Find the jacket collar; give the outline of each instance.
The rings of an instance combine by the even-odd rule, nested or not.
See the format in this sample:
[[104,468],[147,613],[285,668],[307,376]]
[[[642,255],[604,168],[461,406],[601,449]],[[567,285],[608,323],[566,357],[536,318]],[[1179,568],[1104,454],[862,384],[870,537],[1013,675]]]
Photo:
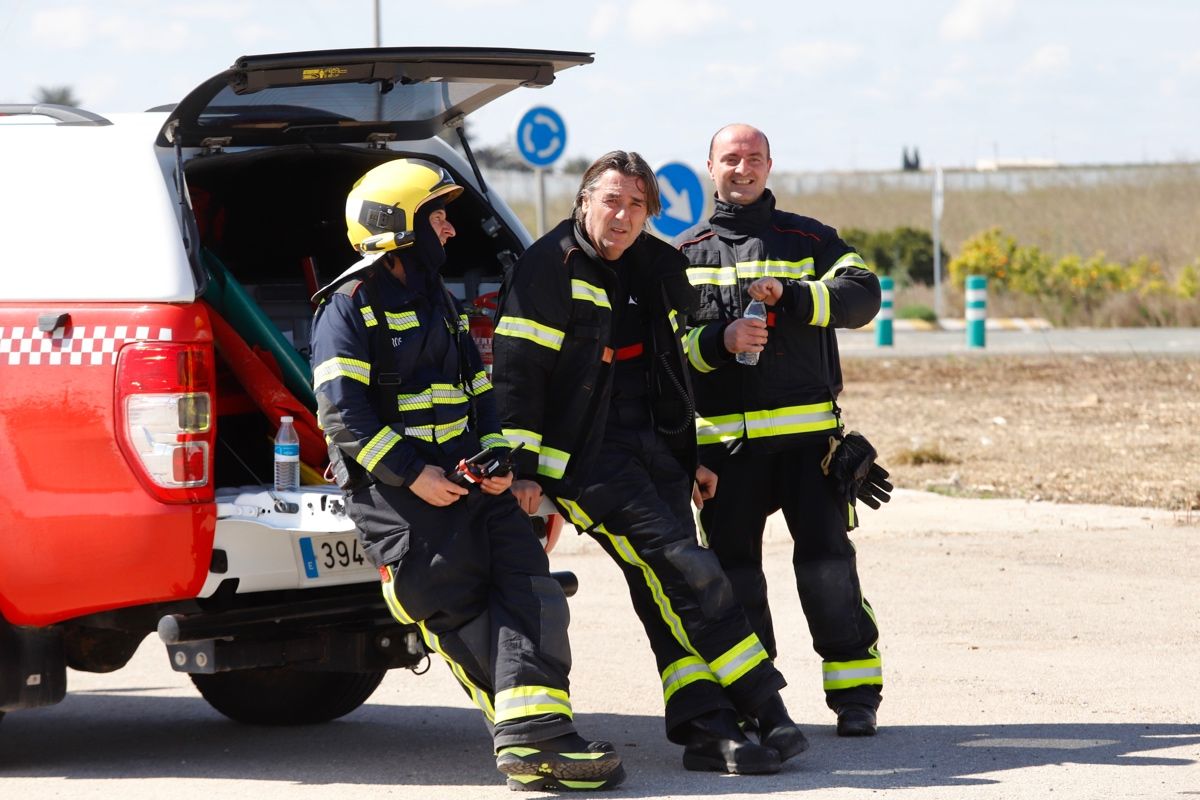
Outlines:
[[775,197],[769,189],[765,189],[762,196],[753,203],[746,205],[733,204],[716,199],[714,212],[710,219],[712,227],[719,235],[737,237],[742,237],[759,233],[768,227],[775,209]]

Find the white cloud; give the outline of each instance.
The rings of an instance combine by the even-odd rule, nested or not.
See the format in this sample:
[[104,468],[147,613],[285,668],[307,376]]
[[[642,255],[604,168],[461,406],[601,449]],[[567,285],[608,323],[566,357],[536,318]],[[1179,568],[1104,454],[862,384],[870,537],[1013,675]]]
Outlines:
[[78,48],[89,44],[94,38],[92,15],[87,8],[79,7],[62,7],[36,12],[31,21],[31,31],[34,39],[58,48]]
[[736,62],[706,64],[704,68],[705,74],[714,80],[705,86],[705,93],[720,90],[722,94],[739,93],[761,86],[763,75],[763,69],[759,64]]
[[631,37],[638,40],[660,40],[665,37],[676,36],[690,36],[713,29],[729,18],[730,13],[723,5],[707,0],[633,0],[629,8],[627,20]]
[[598,5],[590,18],[588,34],[592,38],[602,38],[612,31],[620,18],[620,11],[615,3],[607,2]]
[[790,46],[779,51],[777,59],[781,69],[805,75],[818,75],[857,61],[863,53],[862,46],[854,43],[833,41],[810,41]]
[[960,0],[941,21],[939,32],[942,39],[953,42],[978,40],[991,30],[1004,25],[1012,16],[1015,10],[1015,0]]
[[964,82],[956,78],[944,77],[935,80],[931,86],[921,94],[924,99],[932,101],[940,101],[952,99],[963,96],[965,88]]
[[1042,45],[1023,66],[1021,71],[1026,75],[1045,76],[1051,76],[1060,74],[1069,66],[1071,59],[1071,52],[1068,46],[1060,44]]

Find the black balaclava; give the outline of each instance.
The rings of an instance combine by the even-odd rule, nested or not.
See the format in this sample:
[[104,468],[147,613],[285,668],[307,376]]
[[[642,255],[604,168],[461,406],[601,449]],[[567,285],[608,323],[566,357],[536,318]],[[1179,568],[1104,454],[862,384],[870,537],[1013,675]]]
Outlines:
[[406,284],[411,291],[427,295],[437,284],[435,278],[446,261],[446,253],[430,223],[430,216],[434,211],[446,208],[445,198],[435,198],[422,205],[415,215],[413,220],[414,240],[413,246],[400,252],[399,256],[405,268]]

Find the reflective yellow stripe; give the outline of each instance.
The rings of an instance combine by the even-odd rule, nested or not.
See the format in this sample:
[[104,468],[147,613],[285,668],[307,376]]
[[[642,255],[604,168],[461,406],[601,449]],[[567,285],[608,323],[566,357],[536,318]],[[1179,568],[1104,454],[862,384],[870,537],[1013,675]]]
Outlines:
[[[636,552],[627,537],[613,534],[602,524],[595,527],[597,533],[607,538],[621,559],[640,570],[664,621],[675,639],[684,649],[693,654],[699,656],[689,639],[679,616],[675,611],[660,581],[654,571]],[[592,521],[578,504],[570,500],[559,499],[575,527],[581,531],[592,529]]]
[[376,317],[372,308],[370,305],[365,305],[360,308],[360,312],[364,319],[365,326],[369,328],[377,325]]
[[869,269],[859,254],[852,252],[846,254],[837,260],[833,266],[819,279],[825,281],[836,277],[848,268],[853,267],[864,269]]
[[707,363],[703,358],[700,349],[700,334],[704,327],[699,327],[688,331],[684,338],[684,349],[690,363],[699,373],[707,373],[713,371],[716,367]]
[[458,331],[461,333],[465,333],[469,331],[469,317],[465,314],[460,314],[458,320]]
[[404,436],[420,439],[424,441],[441,443],[452,439],[466,431],[469,419],[465,416],[457,420],[447,423],[437,425],[413,426],[405,427]]
[[491,390],[493,386],[486,371],[478,371],[471,380],[469,387],[469,391],[472,396],[477,396]]
[[589,302],[599,307],[604,308],[611,309],[611,304],[604,289],[579,279],[571,279],[572,299]]
[[518,443],[523,443],[525,450],[536,453],[540,453],[542,436],[535,432],[522,429],[502,429],[501,433],[511,444],[514,448]]
[[720,656],[711,663],[711,668],[722,686],[726,687],[737,681],[761,662],[768,660],[769,656],[757,636],[753,633]]
[[842,662],[826,662],[822,664],[823,678],[823,687],[826,691],[849,688],[865,685],[883,685],[881,658],[872,658],[861,660]]
[[728,415],[711,417],[696,417],[697,441],[699,445],[713,444],[737,440],[743,436],[745,429],[745,417],[741,414]]
[[717,682],[717,678],[703,659],[697,656],[688,656],[669,665],[661,674],[664,692],[664,703],[668,702],[675,693],[689,684],[699,681],[705,681]]
[[527,319],[505,316],[495,328],[495,335],[526,339],[527,340],[556,351],[561,349],[565,336],[562,331],[541,324]]
[[537,473],[552,478],[559,479],[563,477],[568,462],[571,456],[568,452],[545,446],[541,446],[539,454]]
[[752,439],[833,429],[838,427],[838,421],[833,412],[833,402],[822,403],[746,412],[745,419],[747,436]]
[[368,362],[350,358],[334,357],[323,362],[314,369],[314,389],[326,382],[336,377],[345,377],[369,386],[370,382],[371,367]]
[[825,283],[818,281],[806,282],[812,292],[813,313],[809,323],[814,326],[827,327],[830,321],[830,299],[829,290]]
[[732,266],[721,266],[717,267],[697,265],[689,266],[687,270],[688,279],[695,286],[707,285],[724,286],[734,286],[741,280],[753,281],[763,277],[773,277],[783,279],[798,280],[815,275],[812,257],[797,261],[774,260],[776,259],[739,262]]
[[385,318],[387,326],[389,330],[402,331],[413,328],[419,327],[419,321],[414,311],[407,311],[398,313],[389,312],[385,312]]
[[561,714],[569,719],[573,718],[572,708],[567,691],[543,686],[520,686],[496,692],[494,704],[495,710],[495,723],[499,723],[548,714]]
[[678,334],[680,329],[678,322],[678,313],[672,308],[668,313],[668,318],[671,326],[674,333]]
[[430,649],[440,654],[449,666],[454,676],[466,690],[474,703],[482,711],[489,723],[494,723],[495,711],[489,694],[470,680],[462,666],[449,657],[441,645],[439,638],[428,629],[423,621],[414,620],[405,610],[396,596],[394,589],[396,574],[392,567],[387,567],[391,579],[382,584],[382,591],[385,601],[392,615],[403,624],[415,624],[420,630],[424,640]]
[[390,427],[384,427],[371,439],[355,457],[356,461],[369,471],[373,469],[386,454],[403,438]]
[[507,439],[500,435],[492,433],[493,434],[485,434],[479,438],[482,447],[489,448],[511,448],[512,446]]
[[468,398],[461,388],[452,384],[432,384],[431,386],[419,393],[398,395],[398,407],[400,411],[412,411],[429,409],[436,405],[453,405],[467,402]]

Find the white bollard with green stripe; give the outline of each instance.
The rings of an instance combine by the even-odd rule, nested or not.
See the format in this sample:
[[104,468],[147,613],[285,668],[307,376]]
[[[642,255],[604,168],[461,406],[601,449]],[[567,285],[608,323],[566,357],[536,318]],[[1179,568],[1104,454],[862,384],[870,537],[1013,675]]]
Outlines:
[[986,336],[986,276],[977,276],[967,276],[966,281],[965,313],[967,344],[968,348],[984,348]]
[[881,292],[881,306],[875,320],[876,342],[877,347],[893,347],[894,289],[894,279],[888,276],[881,276],[879,280]]

